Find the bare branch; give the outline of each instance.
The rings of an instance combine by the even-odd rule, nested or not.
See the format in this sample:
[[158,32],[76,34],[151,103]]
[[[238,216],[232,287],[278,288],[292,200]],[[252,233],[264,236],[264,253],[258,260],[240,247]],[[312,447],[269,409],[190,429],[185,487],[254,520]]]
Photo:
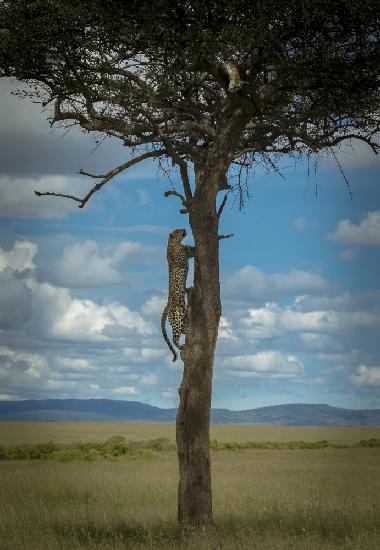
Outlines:
[[166,191],[164,194],[165,197],[167,197],[171,195],[179,197],[184,207],[187,208],[187,205],[185,197],[178,192],[174,190],[169,190],[171,191]]
[[[161,155],[166,154],[166,150],[156,150],[147,152],[126,162],[111,170],[103,177],[103,179],[92,188],[90,190],[83,198],[76,197],[71,195],[62,194],[53,192],[45,192],[35,191],[35,195],[40,196],[47,195],[52,196],[57,196],[71,199],[76,201],[80,203],[79,208],[83,208],[88,201],[94,193],[98,191],[107,183],[114,177],[123,171],[136,164],[148,158],[156,157]],[[101,176],[94,176],[89,174],[85,174],[96,178]]]
[[45,195],[62,197],[71,199],[78,202],[82,203],[83,199],[80,198],[72,195],[63,194],[59,193],[51,192],[44,192],[34,191],[35,195],[39,196],[43,196]]
[[229,234],[227,235],[219,235],[218,238],[220,240],[229,238],[234,236],[234,234]]
[[219,219],[221,215],[227,200],[227,195],[226,193],[221,204],[219,208],[217,213],[218,219]]
[[107,176],[107,174],[101,175],[94,175],[84,171],[81,168],[78,172],[79,174],[91,177],[92,178],[99,179],[106,178]]
[[183,160],[175,149],[170,139],[165,136],[161,136],[163,142],[166,148],[167,152],[172,159],[173,163],[178,165],[180,169],[180,173],[186,198],[186,202],[182,204],[187,208],[188,208],[191,203],[193,197],[190,184],[186,162]]

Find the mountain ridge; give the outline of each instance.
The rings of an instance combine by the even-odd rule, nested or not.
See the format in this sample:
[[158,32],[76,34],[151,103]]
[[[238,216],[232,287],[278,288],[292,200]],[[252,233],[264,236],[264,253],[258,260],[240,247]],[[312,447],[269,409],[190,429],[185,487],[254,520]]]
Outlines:
[[[175,422],[176,408],[165,409],[135,401],[126,401],[106,399],[59,399],[33,400],[17,401],[0,401],[0,421],[59,421],[114,422]],[[211,422],[215,424],[259,424],[333,426],[380,426],[380,409],[364,409],[358,410],[341,408],[323,404],[315,404],[296,403],[290,404],[265,406],[253,409],[234,411],[229,409],[213,408],[211,412]]]

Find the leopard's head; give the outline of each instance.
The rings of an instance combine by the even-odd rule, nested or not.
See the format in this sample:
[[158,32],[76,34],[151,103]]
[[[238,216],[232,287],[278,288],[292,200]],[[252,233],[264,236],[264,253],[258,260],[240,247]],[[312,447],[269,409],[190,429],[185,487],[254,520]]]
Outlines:
[[186,237],[187,233],[185,229],[177,229],[170,233],[169,238],[171,240],[177,241],[180,242]]

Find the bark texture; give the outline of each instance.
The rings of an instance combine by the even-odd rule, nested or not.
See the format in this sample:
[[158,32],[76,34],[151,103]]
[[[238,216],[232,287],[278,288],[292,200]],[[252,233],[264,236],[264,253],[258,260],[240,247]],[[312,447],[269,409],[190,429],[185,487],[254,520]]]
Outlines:
[[215,349],[221,312],[219,276],[219,255],[218,218],[212,198],[206,201],[203,193],[206,188],[202,183],[207,175],[201,169],[197,175],[197,188],[194,196],[190,219],[195,245],[194,286],[188,290],[188,331],[186,337],[186,344],[181,354],[184,364],[183,380],[179,389],[180,402],[177,414],[176,433],[180,477],[178,491],[178,518],[183,531],[191,527],[205,532],[213,527],[209,431],[213,365]]

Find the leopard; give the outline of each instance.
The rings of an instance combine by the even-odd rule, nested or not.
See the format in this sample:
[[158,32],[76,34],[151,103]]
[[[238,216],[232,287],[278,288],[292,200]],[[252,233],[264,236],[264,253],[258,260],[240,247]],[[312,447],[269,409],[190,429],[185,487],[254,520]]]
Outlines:
[[169,277],[168,294],[168,300],[161,317],[161,325],[162,335],[173,355],[173,362],[177,361],[177,352],[173,347],[167,335],[165,326],[167,317],[172,328],[173,340],[174,345],[180,350],[184,348],[179,342],[180,334],[186,334],[187,325],[185,295],[186,293],[186,282],[189,266],[189,259],[195,256],[195,246],[184,245],[180,242],[185,238],[187,234],[185,229],[177,229],[169,234],[167,249],[167,257]]

